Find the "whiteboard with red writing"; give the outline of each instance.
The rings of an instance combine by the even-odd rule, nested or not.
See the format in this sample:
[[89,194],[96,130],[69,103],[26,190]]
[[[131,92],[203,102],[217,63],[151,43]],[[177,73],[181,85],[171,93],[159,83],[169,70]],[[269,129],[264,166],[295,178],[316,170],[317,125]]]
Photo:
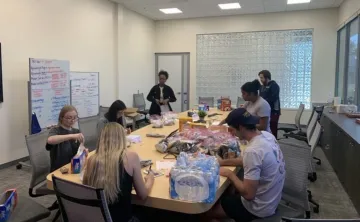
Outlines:
[[30,85],[30,103],[31,113],[36,113],[41,129],[58,123],[58,116],[63,106],[70,104],[70,61],[57,60],[41,59],[30,58],[29,61]]

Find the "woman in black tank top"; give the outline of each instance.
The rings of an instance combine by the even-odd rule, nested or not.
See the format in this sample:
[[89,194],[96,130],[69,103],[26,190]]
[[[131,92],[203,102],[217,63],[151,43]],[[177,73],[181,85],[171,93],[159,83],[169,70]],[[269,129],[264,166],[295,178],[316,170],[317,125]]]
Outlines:
[[142,177],[140,164],[140,160],[137,154],[126,149],[126,134],[124,128],[119,124],[114,122],[106,125],[101,132],[96,150],[94,154],[90,156],[87,162],[84,174],[83,183],[92,187],[104,189],[105,196],[107,201],[112,219],[115,222],[123,222],[136,221],[133,216],[131,203],[132,193],[131,195],[133,184],[137,194],[141,199],[145,199],[148,195],[154,182],[154,175],[151,173],[145,177],[145,183]]

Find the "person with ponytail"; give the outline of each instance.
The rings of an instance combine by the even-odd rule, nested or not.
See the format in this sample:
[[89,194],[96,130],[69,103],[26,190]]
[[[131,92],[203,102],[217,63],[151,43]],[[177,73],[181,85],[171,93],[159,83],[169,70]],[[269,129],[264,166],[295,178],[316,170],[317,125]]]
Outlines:
[[[247,102],[240,108],[245,108],[251,115],[260,117],[259,122],[256,126],[258,130],[262,131],[266,131],[271,133],[270,126],[270,120],[271,110],[270,106],[267,101],[262,98],[259,94],[259,90],[261,86],[260,82],[257,80],[255,80],[251,82],[246,82],[241,88],[242,95],[243,99]],[[222,120],[219,125],[225,124],[225,120]]]
[[129,222],[138,221],[133,215],[132,204],[131,206],[132,188],[134,186],[137,196],[141,199],[145,199],[149,194],[154,182],[154,175],[151,171],[143,179],[141,171],[140,160],[138,154],[126,148],[126,132],[122,126],[116,122],[111,122],[106,124],[101,131],[96,150],[94,154],[88,158],[85,169],[83,180],[83,184],[98,188],[103,189],[109,208],[112,219],[115,222]]
[[255,81],[245,83],[241,88],[242,96],[245,101],[246,101],[244,105],[243,106],[251,115],[260,117],[259,122],[259,124],[257,124],[257,129],[261,131],[266,131],[271,133],[270,126],[271,107],[270,106],[266,100],[262,98],[259,94],[259,92],[261,85],[258,79],[254,80]]

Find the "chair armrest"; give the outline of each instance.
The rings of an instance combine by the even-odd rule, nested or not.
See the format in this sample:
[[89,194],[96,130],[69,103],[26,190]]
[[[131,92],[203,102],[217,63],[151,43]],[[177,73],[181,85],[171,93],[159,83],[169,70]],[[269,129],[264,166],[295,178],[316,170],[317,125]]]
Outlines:
[[308,142],[307,137],[305,136],[300,135],[291,133],[287,133],[289,134],[285,134],[282,136],[287,137],[293,138],[295,139],[306,142],[307,144]]

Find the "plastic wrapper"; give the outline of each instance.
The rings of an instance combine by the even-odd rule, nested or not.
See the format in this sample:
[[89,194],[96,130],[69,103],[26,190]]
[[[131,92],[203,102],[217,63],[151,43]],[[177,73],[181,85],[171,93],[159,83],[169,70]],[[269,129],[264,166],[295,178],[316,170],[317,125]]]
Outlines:
[[173,112],[163,112],[161,113],[163,121],[163,122],[165,126],[170,126],[175,124],[175,119],[177,118],[177,114]]
[[212,156],[208,156],[203,154],[199,154],[195,155],[182,152],[177,159],[175,166],[171,169],[169,178],[170,182],[170,195],[172,199],[176,199],[185,201],[207,203],[212,203],[215,201],[216,193],[218,187],[220,178],[219,175],[219,165],[216,158]]
[[151,115],[150,118],[150,122],[153,126],[155,128],[162,128],[164,124],[163,123],[162,117],[158,115]]

